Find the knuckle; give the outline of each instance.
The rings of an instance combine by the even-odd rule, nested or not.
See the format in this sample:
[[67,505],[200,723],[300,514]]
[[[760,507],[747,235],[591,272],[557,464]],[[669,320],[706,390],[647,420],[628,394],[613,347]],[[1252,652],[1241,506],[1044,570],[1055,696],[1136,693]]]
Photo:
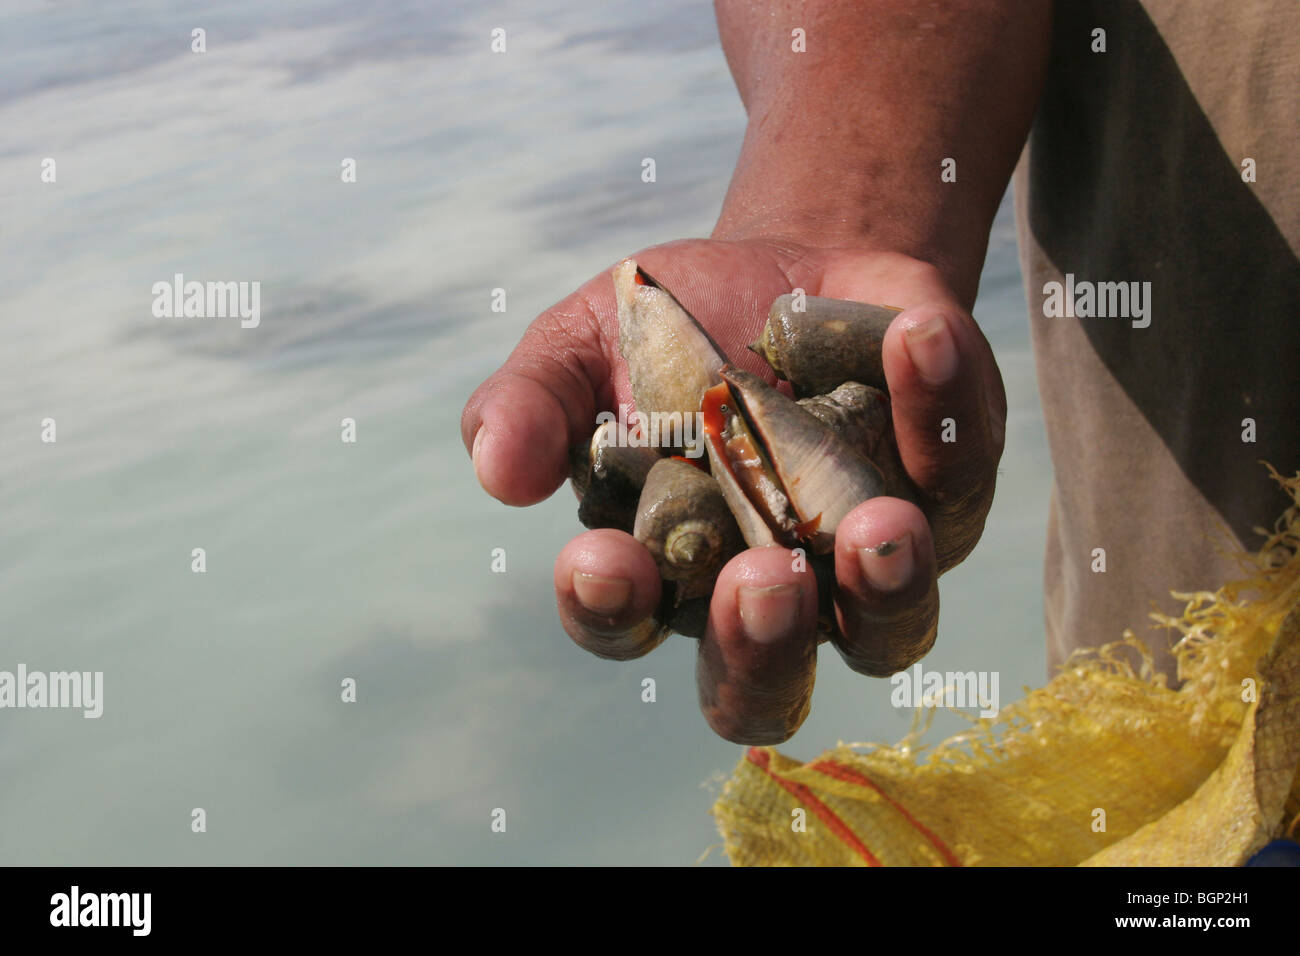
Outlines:
[[877,625],[859,640],[837,643],[837,649],[850,669],[865,676],[888,677],[915,664],[931,650],[937,637],[937,605],[932,607],[927,604],[886,625]]
[[982,535],[991,505],[991,493],[987,496],[957,501],[936,507],[930,516],[934,537],[938,573],[944,573],[964,560],[974,549]]

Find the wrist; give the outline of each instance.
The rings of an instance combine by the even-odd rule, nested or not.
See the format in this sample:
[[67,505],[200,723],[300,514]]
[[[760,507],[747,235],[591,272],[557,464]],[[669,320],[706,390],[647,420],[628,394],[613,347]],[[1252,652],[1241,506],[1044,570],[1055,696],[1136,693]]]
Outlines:
[[987,246],[991,212],[962,204],[963,195],[950,184],[940,183],[936,166],[933,185],[920,184],[911,163],[875,169],[866,164],[846,162],[832,150],[799,150],[766,139],[762,122],[752,124],[711,238],[732,241],[757,239],[794,249],[888,252],[904,255],[935,267],[968,309],[973,302]]
[[725,241],[756,241],[777,248],[788,263],[812,265],[825,258],[824,253],[835,253],[837,258],[859,254],[891,254],[908,258],[934,268],[966,310],[972,310],[987,247],[987,233],[974,235],[960,244],[953,244],[951,236],[927,235],[842,210],[830,210],[813,205],[793,207],[761,197],[753,201],[729,195],[709,238]]

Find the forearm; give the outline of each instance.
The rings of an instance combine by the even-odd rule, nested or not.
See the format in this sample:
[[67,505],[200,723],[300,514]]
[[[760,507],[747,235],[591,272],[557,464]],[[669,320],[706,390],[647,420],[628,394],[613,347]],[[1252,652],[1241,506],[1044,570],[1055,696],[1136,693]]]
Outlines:
[[[993,218],[1031,123],[1048,56],[1050,8],[1048,0],[984,0],[980,2],[925,4],[912,0],[805,0],[715,0],[723,48],[750,119],[745,140],[714,236],[723,239],[763,234],[815,245],[856,245],[902,252],[936,265],[963,299],[973,300]],[[805,30],[807,53],[792,52],[793,29]],[[944,159],[955,159],[955,183],[940,179]]]

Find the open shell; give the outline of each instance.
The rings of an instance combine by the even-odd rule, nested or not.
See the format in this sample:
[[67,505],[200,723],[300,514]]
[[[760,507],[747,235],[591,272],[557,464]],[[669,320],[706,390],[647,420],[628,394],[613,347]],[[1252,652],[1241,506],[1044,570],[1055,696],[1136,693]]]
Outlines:
[[[698,413],[704,391],[719,381],[716,373],[726,362],[725,355],[704,329],[674,297],[631,259],[625,259],[613,271],[618,310],[620,351],[626,361],[636,410],[643,416],[677,416],[680,422]],[[693,456],[699,454],[697,449],[686,449],[684,442],[673,449],[683,449]]]
[[834,532],[840,520],[862,501],[885,493],[883,478],[876,466],[821,420],[754,375],[728,366],[720,374],[745,418],[755,432],[801,524],[797,534],[817,553],[827,553],[834,547]]

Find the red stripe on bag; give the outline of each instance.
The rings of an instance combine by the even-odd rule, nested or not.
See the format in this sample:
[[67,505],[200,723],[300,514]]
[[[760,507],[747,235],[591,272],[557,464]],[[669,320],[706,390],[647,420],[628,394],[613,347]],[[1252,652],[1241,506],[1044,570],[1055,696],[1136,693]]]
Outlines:
[[887,794],[873,781],[856,771],[828,760],[823,760],[811,765],[813,769],[839,780],[868,787],[878,794],[900,813],[909,823],[929,840],[951,866],[959,867],[964,866],[960,860],[935,833],[914,817],[908,810]]
[[806,786],[778,777],[770,768],[770,753],[756,748],[750,748],[746,755],[747,760],[760,768],[779,785],[808,806],[827,826],[833,834],[843,842],[869,865],[877,867],[882,865],[853,832],[830,808],[817,799]]

